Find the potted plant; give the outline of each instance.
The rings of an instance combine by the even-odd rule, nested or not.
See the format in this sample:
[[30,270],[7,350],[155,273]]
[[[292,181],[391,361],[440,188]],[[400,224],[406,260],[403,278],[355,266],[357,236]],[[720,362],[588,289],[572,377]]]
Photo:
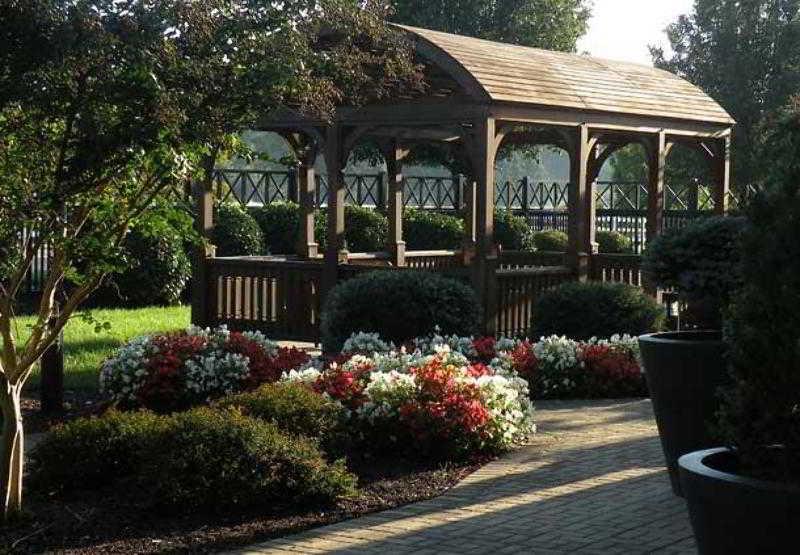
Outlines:
[[661,289],[674,291],[686,309],[685,328],[681,331],[641,336],[640,343],[645,373],[673,490],[677,496],[681,494],[677,460],[681,455],[716,444],[707,427],[718,407],[717,390],[729,382],[721,330],[722,316],[730,300],[730,293],[740,285],[740,243],[744,222],[743,218],[723,217],[707,217],[696,221],[684,228],[664,235],[651,242],[643,256],[642,268],[649,283]]
[[[700,553],[786,553],[794,551],[800,520],[800,163],[796,154],[800,149],[800,106],[799,98],[783,123],[771,137],[770,148],[779,155],[775,161],[777,183],[758,196],[748,209],[749,221],[743,240],[743,285],[736,295],[726,327],[734,385],[724,394],[718,422],[718,429],[724,448],[690,454],[680,459],[681,479]],[[788,155],[781,164],[781,147]]]

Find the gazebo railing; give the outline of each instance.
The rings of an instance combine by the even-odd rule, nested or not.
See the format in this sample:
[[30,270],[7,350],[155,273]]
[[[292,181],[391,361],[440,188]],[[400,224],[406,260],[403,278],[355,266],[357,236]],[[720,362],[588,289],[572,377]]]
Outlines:
[[272,337],[295,340],[318,342],[319,335],[320,297],[323,266],[321,261],[272,260],[261,257],[242,258],[213,258],[208,260],[209,279],[207,289],[209,296],[207,321],[211,325],[226,325],[233,329],[259,330]]
[[556,267],[496,270],[497,300],[496,334],[512,337],[523,337],[528,335],[533,316],[534,305],[543,292],[576,279],[574,271],[570,267],[560,266]]
[[642,273],[640,268],[641,264],[641,257],[638,255],[614,254],[598,254],[593,256],[592,255],[590,276],[593,281],[620,283],[642,287],[643,285]]

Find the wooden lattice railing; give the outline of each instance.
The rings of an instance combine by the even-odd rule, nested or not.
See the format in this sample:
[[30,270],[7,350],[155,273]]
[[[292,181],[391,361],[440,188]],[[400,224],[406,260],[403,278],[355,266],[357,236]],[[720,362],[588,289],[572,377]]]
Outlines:
[[597,254],[592,257],[591,268],[591,279],[594,281],[622,283],[641,287],[643,285],[642,274],[640,267],[642,258],[638,255],[612,254]]
[[272,337],[305,341],[319,341],[320,296],[323,267],[322,262],[309,261],[272,260],[265,258],[213,258],[208,260],[209,268],[209,280],[207,289],[209,296],[208,321],[210,325],[226,324],[233,329],[259,330]]
[[498,335],[513,337],[520,337],[527,336],[532,321],[534,304],[543,292],[576,279],[575,273],[569,267],[550,267],[546,268],[501,270],[496,271],[497,295],[497,306],[496,331]]
[[561,266],[565,265],[566,253],[538,251],[534,252],[522,251],[503,250],[500,255],[499,260],[499,265],[500,269],[519,269],[537,267],[544,267]]

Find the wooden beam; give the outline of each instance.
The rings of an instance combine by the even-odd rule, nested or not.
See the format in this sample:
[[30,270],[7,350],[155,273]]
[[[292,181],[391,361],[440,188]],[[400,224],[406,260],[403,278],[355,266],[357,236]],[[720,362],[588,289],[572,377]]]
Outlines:
[[724,139],[717,140],[714,150],[713,170],[714,182],[713,194],[714,196],[714,210],[716,214],[721,215],[727,214],[729,210],[731,174],[731,136]]
[[483,332],[487,335],[495,336],[497,323],[497,296],[496,275],[498,256],[494,233],[495,167],[495,158],[499,142],[495,120],[491,118],[483,118],[476,121],[469,140],[469,147],[476,188],[475,193],[475,229],[476,251],[472,266],[473,285],[483,308],[484,320]]
[[402,168],[403,161],[409,153],[408,149],[403,148],[398,140],[392,140],[385,144],[383,148],[387,169],[388,192],[387,207],[387,213],[389,224],[388,242],[386,246],[390,256],[391,263],[397,267],[406,267],[405,257],[406,245],[403,239],[403,211],[404,203],[403,196],[404,192],[403,188],[404,180]]
[[568,257],[580,280],[587,280],[589,276],[591,257],[597,250],[597,245],[595,241],[595,197],[593,189],[593,182],[589,180],[589,169],[590,155],[593,145],[588,124],[582,124],[573,131],[570,152],[569,216],[569,248]]
[[731,124],[704,122],[697,122],[651,116],[623,115],[619,114],[538,106],[527,106],[511,103],[495,102],[490,106],[489,115],[497,119],[524,124],[534,124],[573,127],[583,124],[588,124],[591,131],[626,132],[649,134],[657,133],[663,130],[669,135],[692,137],[720,138],[731,134]]
[[328,213],[326,246],[324,256],[324,266],[322,292],[324,297],[334,287],[337,281],[339,263],[347,263],[347,252],[344,247],[345,237],[345,213],[346,187],[343,174],[344,162],[344,140],[342,127],[337,124],[332,124],[327,128],[325,147],[325,158],[328,174]]
[[[318,245],[315,236],[316,191],[315,162],[321,146],[320,133],[284,133],[282,135],[293,150],[298,164],[292,177],[295,181],[293,185],[296,189],[297,200],[300,210],[300,232],[297,239],[296,250],[299,257],[303,259],[315,259],[318,254]],[[289,197],[293,200],[291,193]]]
[[672,144],[667,142],[666,132],[662,131],[650,140],[648,151],[648,206],[646,232],[647,241],[649,242],[662,233],[663,229],[665,176],[666,159]]

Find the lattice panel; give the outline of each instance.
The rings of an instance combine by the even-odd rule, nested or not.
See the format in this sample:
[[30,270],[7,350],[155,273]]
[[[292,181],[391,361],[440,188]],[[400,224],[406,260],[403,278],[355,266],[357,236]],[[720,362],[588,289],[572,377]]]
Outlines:
[[597,182],[596,187],[596,194],[597,208],[605,210],[646,210],[648,199],[647,185],[637,182]]
[[438,210],[450,210],[460,208],[459,193],[460,184],[458,178],[446,177],[414,177],[405,178],[404,189],[404,203],[405,207],[424,208]]

